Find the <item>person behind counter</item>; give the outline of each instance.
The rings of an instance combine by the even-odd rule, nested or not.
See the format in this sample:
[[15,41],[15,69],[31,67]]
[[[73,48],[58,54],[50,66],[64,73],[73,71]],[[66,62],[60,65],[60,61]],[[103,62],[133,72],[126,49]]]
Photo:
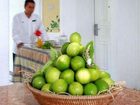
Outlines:
[[37,15],[33,13],[35,8],[35,1],[33,0],[25,0],[24,8],[25,10],[24,12],[16,14],[13,19],[13,24],[12,35],[14,43],[14,49],[13,56],[13,60],[15,59],[16,49],[21,47],[25,44],[31,44],[35,43],[35,35],[34,33],[38,30],[42,32],[41,37],[43,41],[47,40],[48,37],[47,36],[46,31],[38,15]]

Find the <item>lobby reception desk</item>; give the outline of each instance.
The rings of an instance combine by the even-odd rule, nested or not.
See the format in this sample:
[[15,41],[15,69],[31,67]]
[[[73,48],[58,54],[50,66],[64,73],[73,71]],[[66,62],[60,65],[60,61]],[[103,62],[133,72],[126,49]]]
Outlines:
[[14,69],[12,75],[12,81],[15,82],[23,82],[24,76],[23,78],[23,74],[28,73],[28,74],[33,73],[37,70],[41,68],[49,59],[49,55],[50,51],[49,49],[42,49],[35,47],[23,46],[25,47],[20,48],[17,50],[17,54],[15,58]]

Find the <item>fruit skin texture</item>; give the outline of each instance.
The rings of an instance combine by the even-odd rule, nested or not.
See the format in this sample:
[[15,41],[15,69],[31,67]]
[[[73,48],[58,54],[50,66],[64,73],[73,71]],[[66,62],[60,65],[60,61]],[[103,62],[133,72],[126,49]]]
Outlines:
[[54,61],[50,60],[49,61],[45,63],[46,64],[42,67],[41,71],[42,69],[43,73],[44,75],[48,69],[53,63],[53,62]]
[[91,77],[90,73],[87,68],[82,68],[77,71],[75,76],[77,81],[82,84],[86,84],[90,82]]
[[81,41],[81,37],[79,33],[77,32],[75,32],[71,34],[70,37],[70,42],[75,42],[80,43]]
[[33,74],[32,79],[33,79],[38,76],[43,76],[43,74],[42,70],[38,69],[40,70],[38,70]]
[[115,83],[113,79],[108,77],[103,78],[101,79],[104,80],[109,86],[109,87],[113,85],[115,84],[113,83]]
[[53,83],[51,87],[53,92],[58,93],[63,93],[67,91],[68,84],[67,83],[64,79],[59,79],[57,80]]
[[67,52],[66,50],[67,54],[68,55],[71,57],[77,56],[80,52],[80,44],[75,42],[73,42],[69,44],[67,48]]
[[98,91],[96,85],[92,83],[89,83],[85,85],[84,88],[84,95],[96,95]]
[[46,92],[50,92],[51,88],[51,84],[47,84],[43,85],[43,87],[41,89],[41,91]]
[[50,67],[49,71],[48,69],[45,75],[45,80],[46,78],[47,83],[52,83],[59,79],[60,73],[61,73],[58,69],[54,67]]
[[95,85],[96,85],[99,92],[101,92],[109,89],[109,85],[103,80],[101,79],[97,79],[99,80],[95,81]]
[[60,78],[63,79],[69,84],[73,82],[74,82],[74,74],[73,70],[69,69],[67,69],[61,73]]
[[83,86],[78,82],[74,82],[70,84],[68,88],[68,92],[72,95],[82,95],[83,93]]
[[59,56],[58,59],[57,59],[55,64],[57,68],[61,71],[62,71],[69,68],[70,64],[70,57],[69,56],[64,54],[64,55]]
[[62,54],[66,54],[66,52],[67,48],[70,43],[71,42],[67,42],[62,45],[61,50]]
[[85,60],[80,56],[76,56],[72,58],[71,61],[71,65],[72,69],[76,71],[81,68],[85,68]]
[[42,87],[45,83],[45,80],[42,76],[38,76],[34,78],[32,82],[32,86],[37,89],[41,89]]
[[80,49],[79,54],[81,57],[83,53],[85,48],[82,44],[80,44],[80,48],[78,49]]
[[88,69],[90,73],[91,77],[91,81],[94,81],[100,78],[100,71],[96,69]]
[[112,76],[106,71],[101,71],[100,74],[100,78],[110,77],[109,78]]

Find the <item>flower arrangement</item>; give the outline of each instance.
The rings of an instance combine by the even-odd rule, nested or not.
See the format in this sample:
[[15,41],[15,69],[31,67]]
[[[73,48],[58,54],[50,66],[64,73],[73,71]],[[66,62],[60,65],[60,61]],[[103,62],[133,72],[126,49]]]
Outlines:
[[40,48],[42,47],[43,43],[42,38],[40,37],[42,34],[42,33],[40,30],[36,30],[34,34],[37,36],[36,46]]

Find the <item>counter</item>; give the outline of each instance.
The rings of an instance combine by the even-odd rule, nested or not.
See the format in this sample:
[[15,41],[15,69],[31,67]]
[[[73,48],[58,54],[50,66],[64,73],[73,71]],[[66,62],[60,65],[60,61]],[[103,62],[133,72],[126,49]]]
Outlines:
[[17,54],[15,58],[14,67],[13,73],[12,74],[13,76],[12,81],[15,82],[22,82],[24,78],[23,77],[23,73],[29,73],[27,74],[33,73],[37,70],[41,68],[49,59],[49,55],[50,51],[49,49],[42,49],[35,47],[26,46],[22,47],[17,50]]

